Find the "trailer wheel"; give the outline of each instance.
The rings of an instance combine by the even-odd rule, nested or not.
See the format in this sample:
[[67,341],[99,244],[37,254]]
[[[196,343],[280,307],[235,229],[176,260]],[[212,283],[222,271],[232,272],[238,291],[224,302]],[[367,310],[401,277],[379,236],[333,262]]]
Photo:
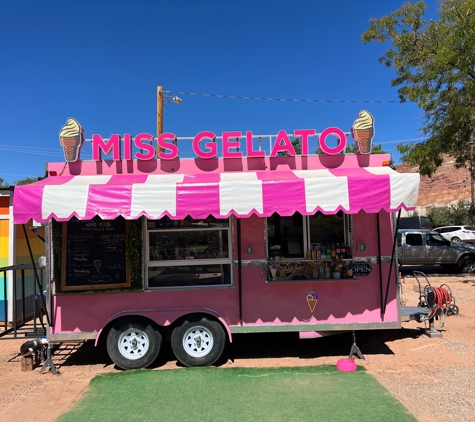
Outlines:
[[199,318],[199,317],[185,320],[173,330],[171,338],[171,347],[177,359],[186,366],[208,366],[213,364],[221,355],[224,349],[225,343],[225,334],[221,325],[215,320],[205,317]]
[[159,353],[162,342],[162,336],[147,320],[140,318],[127,318],[116,323],[111,329],[107,338],[107,350],[110,357],[115,364],[123,369],[134,369],[145,368],[151,365],[156,359]]
[[470,256],[466,256],[461,258],[458,264],[458,265],[460,272],[465,273],[471,273],[475,271],[475,261],[474,257]]

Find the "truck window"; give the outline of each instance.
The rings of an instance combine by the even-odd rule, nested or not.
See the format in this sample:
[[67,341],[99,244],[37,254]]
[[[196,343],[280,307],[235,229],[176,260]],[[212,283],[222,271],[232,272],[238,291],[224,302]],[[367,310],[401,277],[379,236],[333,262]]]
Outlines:
[[189,287],[219,285],[231,285],[231,263],[230,242],[231,236],[229,219],[216,219],[211,216],[204,220],[198,220],[187,217],[183,220],[171,220],[167,217],[157,220],[147,220],[146,252],[147,262],[147,276],[149,288],[175,287]]
[[426,237],[426,244],[429,246],[446,246],[450,243],[440,235],[438,234],[427,234]]
[[422,246],[422,235],[418,233],[414,234],[415,233],[410,233],[406,234],[406,243],[407,245],[416,246]]

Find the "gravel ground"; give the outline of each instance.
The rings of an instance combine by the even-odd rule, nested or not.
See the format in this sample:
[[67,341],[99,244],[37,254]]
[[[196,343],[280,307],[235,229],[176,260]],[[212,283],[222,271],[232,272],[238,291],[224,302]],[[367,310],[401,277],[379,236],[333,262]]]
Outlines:
[[[475,420],[475,318],[475,276],[438,277],[435,273],[429,276],[430,283],[437,287],[444,283],[450,287],[460,309],[460,315],[447,318],[442,329],[443,338],[430,338],[424,334],[424,325],[413,322],[403,323],[403,330],[392,330],[358,332],[356,341],[366,360],[356,360],[357,364],[364,367],[421,421],[448,421],[467,422]],[[104,349],[95,349],[90,342],[83,345],[64,345],[54,354],[54,361],[61,375],[41,374],[40,367],[26,373],[21,371],[18,352],[23,340],[0,341],[0,420],[10,422],[38,420],[53,421],[77,399],[93,377],[102,373],[118,371],[111,362]],[[353,340],[349,333],[312,340],[298,340],[295,334],[283,333],[279,334],[252,334],[235,336],[232,345],[226,347],[223,357],[217,364],[222,367],[253,367],[300,366],[334,364],[341,358],[347,358]],[[402,281],[402,302],[407,306],[417,306],[419,296],[416,280],[406,275]],[[180,368],[167,345],[155,365],[154,370]]]

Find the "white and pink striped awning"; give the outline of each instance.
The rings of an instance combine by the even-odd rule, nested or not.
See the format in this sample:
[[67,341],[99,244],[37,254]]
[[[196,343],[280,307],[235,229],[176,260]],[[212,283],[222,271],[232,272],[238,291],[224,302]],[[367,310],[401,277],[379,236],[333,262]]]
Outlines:
[[67,221],[73,216],[86,221],[97,215],[107,220],[122,216],[127,219],[136,219],[143,215],[150,219],[157,219],[167,215],[173,219],[183,219],[188,215],[194,218],[205,218],[209,215],[224,218],[232,214],[243,218],[250,215],[269,216],[275,212],[283,216],[288,216],[298,212],[307,215],[320,211],[326,214],[334,214],[340,210],[352,214],[362,211],[374,213],[384,210],[392,212],[402,208],[409,210],[416,206],[419,187],[419,173],[398,173],[387,167],[368,167],[364,168],[350,168],[222,173],[127,175],[54,176],[29,185],[15,187],[14,195],[14,223],[21,224],[33,219],[38,222],[46,222],[53,218],[59,221]]

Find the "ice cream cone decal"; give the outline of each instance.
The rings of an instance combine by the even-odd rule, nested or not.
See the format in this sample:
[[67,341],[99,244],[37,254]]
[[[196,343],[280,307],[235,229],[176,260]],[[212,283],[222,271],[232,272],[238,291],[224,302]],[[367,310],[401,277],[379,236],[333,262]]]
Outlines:
[[101,261],[99,260],[95,260],[93,264],[94,264],[94,268],[95,267],[98,274],[100,273],[101,265]]
[[306,298],[307,302],[308,305],[311,313],[313,313],[315,309],[316,305],[318,301],[318,295],[313,291],[309,291]]
[[78,160],[80,156],[80,151],[82,146],[84,142],[84,131],[80,124],[73,118],[68,118],[66,123],[61,129],[60,134],[59,132],[60,143],[64,150],[64,157],[67,162],[74,162]]
[[375,132],[374,123],[374,119],[372,115],[366,110],[362,110],[358,115],[353,124],[351,128],[351,132],[356,144],[358,152],[361,154],[370,154],[372,149],[372,140],[374,136]]

